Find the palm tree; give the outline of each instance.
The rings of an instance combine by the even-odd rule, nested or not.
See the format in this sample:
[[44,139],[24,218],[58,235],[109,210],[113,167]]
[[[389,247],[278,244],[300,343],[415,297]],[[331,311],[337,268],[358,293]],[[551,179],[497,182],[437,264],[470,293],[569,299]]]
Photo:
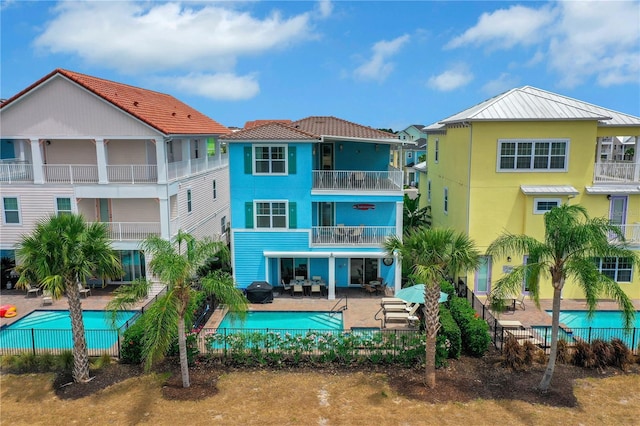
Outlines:
[[430,206],[419,208],[419,202],[421,194],[417,194],[416,198],[412,199],[406,194],[404,195],[403,210],[403,230],[405,231],[409,229],[423,226],[427,227],[431,227],[432,222]]
[[[184,388],[190,387],[186,340],[186,320],[190,318],[189,305],[196,291],[203,291],[209,295],[214,295],[219,302],[226,304],[231,311],[245,311],[248,303],[245,297],[234,285],[233,280],[228,274],[217,271],[201,278],[197,278],[196,271],[213,257],[224,259],[228,258],[228,249],[223,243],[208,239],[198,240],[189,234],[179,231],[171,242],[156,236],[150,236],[142,244],[142,249],[152,257],[149,263],[150,270],[159,280],[167,285],[167,292],[155,302],[145,314],[143,345],[143,354],[147,370],[166,354],[177,333],[182,380]],[[128,286],[120,287],[107,307],[115,311],[127,308],[147,295],[149,280],[139,280]]]
[[491,295],[491,303],[502,309],[502,300],[508,295],[521,293],[522,283],[526,281],[529,291],[538,307],[540,294],[539,278],[550,277],[553,289],[551,346],[549,361],[539,387],[546,392],[549,388],[555,366],[562,290],[567,279],[572,279],[584,292],[589,312],[594,313],[599,297],[603,294],[617,301],[624,314],[625,327],[630,327],[634,317],[634,308],[630,299],[613,279],[600,272],[594,260],[598,258],[627,258],[634,266],[639,261],[638,255],[625,247],[623,235],[618,227],[609,223],[605,218],[589,218],[584,206],[564,204],[549,211],[544,215],[545,235],[544,242],[525,235],[504,234],[498,237],[487,249],[487,254],[501,258],[517,255],[529,255],[525,265],[518,266],[495,283]]
[[122,270],[117,253],[112,249],[106,224],[97,222],[87,223],[81,215],[65,214],[50,217],[39,222],[32,234],[23,237],[17,251],[20,275],[17,285],[21,289],[34,282],[40,283],[43,288],[51,293],[53,298],[58,299],[66,292],[72,328],[74,365],[72,374],[75,382],[85,382],[89,380],[89,363],[78,283],[85,283],[88,276],[99,276],[105,278],[116,278],[121,276]]
[[436,338],[440,327],[439,312],[440,281],[449,277],[456,278],[457,274],[477,268],[479,261],[479,253],[476,249],[473,241],[469,239],[467,235],[450,229],[433,229],[423,227],[408,230],[404,235],[403,240],[396,236],[389,237],[384,244],[384,248],[390,256],[397,252],[406,268],[411,270],[414,277],[425,284],[425,301],[423,309],[426,333],[426,364],[425,379],[428,387],[435,388],[436,383],[435,372]]

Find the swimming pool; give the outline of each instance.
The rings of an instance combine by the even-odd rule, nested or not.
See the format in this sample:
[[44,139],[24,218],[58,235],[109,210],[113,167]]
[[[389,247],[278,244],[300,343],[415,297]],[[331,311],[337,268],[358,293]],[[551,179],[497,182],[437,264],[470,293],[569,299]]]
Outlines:
[[251,311],[246,313],[244,320],[240,319],[238,315],[231,312],[227,313],[218,327],[218,329],[224,328],[233,329],[268,329],[272,330],[276,329],[283,330],[343,330],[343,320],[341,312],[288,311]]
[[[18,350],[31,349],[35,351],[48,350],[54,352],[72,349],[71,321],[68,310],[36,310],[15,322],[5,327],[0,330],[0,353],[12,352],[12,350]],[[129,326],[133,321],[137,311],[120,311],[117,316],[115,329],[111,327],[110,312],[106,311],[82,311],[88,350],[105,350],[110,348],[118,342],[118,332],[123,330],[123,326]]]
[[[588,318],[588,311],[580,310],[567,310],[560,312],[560,322],[570,328],[586,328],[590,327],[597,328],[623,328],[624,326],[623,317],[621,311],[596,311],[591,319]],[[637,310],[633,327],[640,328],[640,311]],[[552,316],[552,311],[546,311],[548,315]]]

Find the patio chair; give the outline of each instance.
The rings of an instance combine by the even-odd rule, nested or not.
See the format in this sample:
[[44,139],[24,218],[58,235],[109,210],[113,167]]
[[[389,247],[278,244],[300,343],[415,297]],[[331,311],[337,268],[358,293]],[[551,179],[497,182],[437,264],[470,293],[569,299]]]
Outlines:
[[371,295],[376,293],[377,292],[375,287],[369,284],[364,284],[363,287],[365,291],[365,293]]
[[294,296],[298,293],[301,297],[304,296],[304,290],[302,285],[300,284],[294,284],[293,287],[293,291],[292,295]]
[[53,303],[53,301],[51,291],[47,290],[44,290],[43,292],[42,301],[42,305],[52,305]]
[[91,295],[91,289],[84,287],[85,286],[81,283],[78,283],[78,289],[80,296],[84,296],[85,298]]
[[31,286],[31,284],[27,284],[26,286],[27,292],[27,297],[28,297],[32,294],[34,294],[34,297],[37,297],[39,294],[41,290],[41,288],[37,286]]
[[524,304],[525,295],[523,294],[519,297],[514,297],[513,303],[514,309],[514,311],[516,307],[521,307],[523,311],[524,310],[526,309],[525,302]]
[[322,296],[321,286],[318,284],[312,284],[311,287],[311,296],[315,295],[313,294],[318,294],[318,296]]
[[285,283],[285,279],[281,280],[282,288],[283,288],[281,293],[288,292],[290,295],[292,292],[292,287],[290,283],[289,284]]

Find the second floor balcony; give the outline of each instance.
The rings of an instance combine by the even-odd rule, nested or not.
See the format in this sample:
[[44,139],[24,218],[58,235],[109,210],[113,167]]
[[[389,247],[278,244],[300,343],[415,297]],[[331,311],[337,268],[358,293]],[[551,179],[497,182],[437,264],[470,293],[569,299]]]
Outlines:
[[605,183],[618,184],[633,183],[635,184],[640,183],[640,164],[630,161],[624,161],[618,160],[616,161],[601,161],[596,163],[594,169],[594,183]]
[[632,246],[636,246],[640,245],[640,223],[632,223],[634,224],[617,225],[620,229],[625,238],[625,241]]
[[403,172],[398,170],[380,171],[331,170],[313,170],[313,189],[320,190],[344,190],[367,191],[401,191],[403,188]]
[[312,244],[316,245],[337,246],[380,246],[390,236],[395,235],[397,229],[392,226],[349,226],[340,225],[336,226],[316,226],[312,227]]

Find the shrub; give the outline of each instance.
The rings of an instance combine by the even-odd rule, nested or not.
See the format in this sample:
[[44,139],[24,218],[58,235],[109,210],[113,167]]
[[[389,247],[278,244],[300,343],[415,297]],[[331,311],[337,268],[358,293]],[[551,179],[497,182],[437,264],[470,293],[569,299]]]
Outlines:
[[436,368],[445,367],[447,364],[447,360],[449,357],[449,349],[448,340],[446,336],[442,334],[438,334],[436,338],[436,358],[435,362]]
[[603,369],[609,365],[611,361],[611,354],[612,352],[609,343],[601,339],[594,339],[591,344],[591,348],[593,355],[594,362],[594,366],[600,369]]
[[524,353],[523,360],[525,366],[531,366],[534,360],[539,349],[536,345],[529,341],[524,341],[522,345],[523,349],[523,355]]
[[37,357],[31,352],[22,353],[16,357],[14,363],[14,367],[20,372],[37,372]]
[[525,365],[525,351],[523,347],[514,336],[508,335],[505,339],[502,348],[502,364],[506,367],[510,368],[514,370],[521,370]]
[[[196,358],[199,354],[199,350],[197,346],[197,335],[193,333],[187,333],[186,338],[186,345],[188,365],[192,366]],[[176,338],[171,345],[167,353],[168,356],[178,356],[179,352],[178,339]]]
[[137,321],[124,332],[121,345],[120,356],[122,362],[128,364],[141,364],[143,360],[144,317],[145,317],[143,314]]
[[489,326],[483,319],[479,318],[477,314],[468,301],[463,298],[455,297],[450,300],[450,306],[451,314],[461,330],[462,344],[463,351],[468,354],[477,357],[481,357],[488,349],[491,342],[491,338],[489,334]]
[[72,350],[67,350],[59,354],[57,358],[57,368],[64,372],[71,372],[73,368],[74,362],[74,358]]
[[55,369],[56,363],[56,356],[55,356],[49,352],[45,352],[37,356],[36,362],[38,366],[38,370],[42,372],[48,372]]
[[448,281],[444,280],[443,279],[440,283],[440,290],[448,295],[447,304],[448,306],[448,302],[452,300],[456,295],[455,286],[454,288],[453,284]]
[[574,351],[572,359],[573,364],[580,367],[589,368],[593,368],[596,363],[594,354],[591,345],[587,342],[583,340],[578,340],[575,345]]
[[611,364],[624,370],[633,362],[633,355],[631,351],[625,343],[621,339],[615,338],[610,341],[611,353]]
[[559,339],[557,342],[557,346],[556,361],[563,364],[567,364],[571,363],[571,353],[569,345],[567,341],[563,339]]
[[447,358],[460,359],[462,345],[461,332],[449,309],[441,305],[440,308],[440,319],[441,327],[437,335],[445,337],[443,342],[447,351]]

